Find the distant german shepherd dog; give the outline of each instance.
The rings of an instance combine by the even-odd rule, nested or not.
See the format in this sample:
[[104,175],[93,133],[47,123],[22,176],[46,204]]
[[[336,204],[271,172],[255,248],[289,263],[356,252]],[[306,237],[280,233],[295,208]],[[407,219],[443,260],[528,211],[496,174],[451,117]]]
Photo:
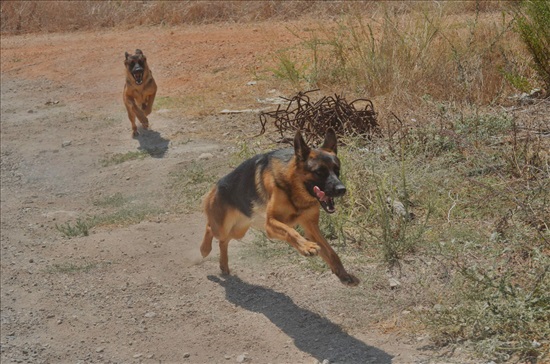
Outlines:
[[[339,177],[340,162],[336,155],[337,149],[337,137],[331,128],[326,134],[322,148],[314,149],[309,148],[301,134],[297,132],[294,139],[294,148],[277,150],[264,154],[257,155],[239,165],[236,169],[221,179],[204,199],[204,208],[207,219],[206,231],[200,250],[204,258],[212,251],[212,241],[214,237],[219,240],[220,254],[220,266],[222,273],[229,274],[228,257],[228,244],[231,239],[241,239],[252,225],[259,226],[266,231],[268,237],[286,241],[304,256],[320,255],[330,267],[333,273],[346,285],[355,286],[360,282],[357,278],[346,271],[338,256],[321,234],[318,224],[320,211],[320,206],[328,213],[335,213],[334,198],[345,194],[346,189]],[[299,224],[305,232],[305,239],[293,228]]]
[[151,113],[157,90],[157,87],[147,63],[146,57],[140,49],[136,49],[134,56],[125,52],[125,58],[124,63],[126,71],[126,82],[124,88],[123,98],[132,127],[132,136],[135,137],[139,134],[136,127],[135,118],[137,117],[141,123],[144,129],[148,129],[149,125],[147,116]]

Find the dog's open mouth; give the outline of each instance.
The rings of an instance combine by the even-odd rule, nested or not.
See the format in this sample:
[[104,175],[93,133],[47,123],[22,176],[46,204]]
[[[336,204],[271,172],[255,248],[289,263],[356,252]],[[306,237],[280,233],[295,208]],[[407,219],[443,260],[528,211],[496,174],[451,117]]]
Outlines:
[[334,199],[333,198],[326,195],[324,191],[321,190],[318,186],[314,186],[313,191],[315,194],[319,202],[325,211],[330,214],[334,213],[336,210],[334,203]]
[[137,71],[132,73],[133,76],[137,85],[141,85],[143,81],[143,71]]

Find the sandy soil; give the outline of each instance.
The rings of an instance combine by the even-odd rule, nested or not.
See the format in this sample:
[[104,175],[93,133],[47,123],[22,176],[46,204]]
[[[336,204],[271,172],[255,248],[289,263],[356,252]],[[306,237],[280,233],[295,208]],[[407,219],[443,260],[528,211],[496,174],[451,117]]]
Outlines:
[[[354,289],[345,288],[330,272],[310,272],[279,259],[267,260],[250,253],[251,237],[231,244],[230,259],[233,275],[225,278],[219,274],[217,249],[203,261],[198,250],[205,222],[195,200],[186,206],[184,199],[174,197],[174,176],[185,176],[198,162],[218,177],[227,172],[238,141],[259,131],[257,114],[219,115],[221,109],[264,108],[256,99],[274,96],[276,83],[266,70],[274,51],[292,42],[288,29],[297,24],[240,25],[162,28],[43,35],[1,36],[1,362],[56,363],[128,362],[215,363],[240,362],[265,363],[416,363],[440,362],[435,353],[425,348],[430,343],[414,332],[411,337],[382,332],[366,318],[384,303],[369,301],[364,285]],[[149,119],[152,129],[133,139],[122,101],[124,52],[140,48],[147,55],[159,88],[158,103]],[[92,216],[108,215],[117,208],[106,203],[119,195],[125,208],[145,206],[149,214],[137,224],[104,224],[93,228],[88,236],[66,238],[56,227]],[[152,155],[107,166],[101,161],[142,150]],[[171,108],[170,100],[179,100],[181,108]],[[256,78],[257,84],[246,85]]]

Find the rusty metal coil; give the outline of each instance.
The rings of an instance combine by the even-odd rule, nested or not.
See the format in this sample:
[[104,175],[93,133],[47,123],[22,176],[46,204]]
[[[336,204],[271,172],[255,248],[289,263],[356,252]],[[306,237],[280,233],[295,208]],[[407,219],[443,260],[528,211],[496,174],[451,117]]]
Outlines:
[[[311,91],[300,92],[295,96],[289,99],[283,98],[290,102],[285,106],[280,104],[276,110],[260,113],[261,134],[265,133],[267,124],[272,120],[273,124],[281,135],[279,142],[292,142],[294,134],[299,130],[308,143],[317,143],[323,140],[326,132],[329,128],[333,129],[339,137],[352,136],[370,139],[374,136],[380,136],[381,132],[377,120],[377,115],[371,100],[359,98],[349,103],[340,95],[322,97],[314,103],[307,94],[319,90],[309,90]],[[365,106],[358,110],[354,105],[359,102],[364,102]]]

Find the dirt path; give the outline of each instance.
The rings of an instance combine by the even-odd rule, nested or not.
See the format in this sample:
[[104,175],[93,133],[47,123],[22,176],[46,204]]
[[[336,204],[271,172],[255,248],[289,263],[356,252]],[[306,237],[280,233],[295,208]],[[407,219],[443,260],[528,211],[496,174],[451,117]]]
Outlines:
[[[282,24],[254,26],[152,29],[146,39],[136,44],[136,31],[2,37],[1,120],[1,362],[57,363],[126,362],[221,363],[234,362],[273,363],[313,363],[328,360],[332,363],[425,363],[435,361],[433,352],[419,349],[427,343],[419,338],[411,342],[379,332],[364,319],[376,306],[357,291],[345,288],[329,272],[309,273],[294,265],[281,265],[281,261],[266,261],[249,254],[250,238],[231,244],[230,261],[234,276],[220,277],[217,262],[217,250],[204,262],[197,251],[205,224],[196,204],[198,198],[177,190],[179,181],[197,177],[206,170],[219,177],[229,169],[228,160],[235,152],[235,141],[254,131],[256,116],[213,116],[215,109],[258,107],[255,98],[268,96],[269,80],[263,80],[252,88],[246,85],[258,60],[268,59],[267,35],[275,45],[284,41]],[[151,117],[152,130],[133,140],[121,100],[123,80],[122,53],[140,47],[149,57],[162,97],[181,97],[187,93],[188,113],[172,109],[160,101]],[[93,216],[104,219],[89,235],[68,239],[56,228]],[[115,156],[134,156],[126,161],[114,163]]]

